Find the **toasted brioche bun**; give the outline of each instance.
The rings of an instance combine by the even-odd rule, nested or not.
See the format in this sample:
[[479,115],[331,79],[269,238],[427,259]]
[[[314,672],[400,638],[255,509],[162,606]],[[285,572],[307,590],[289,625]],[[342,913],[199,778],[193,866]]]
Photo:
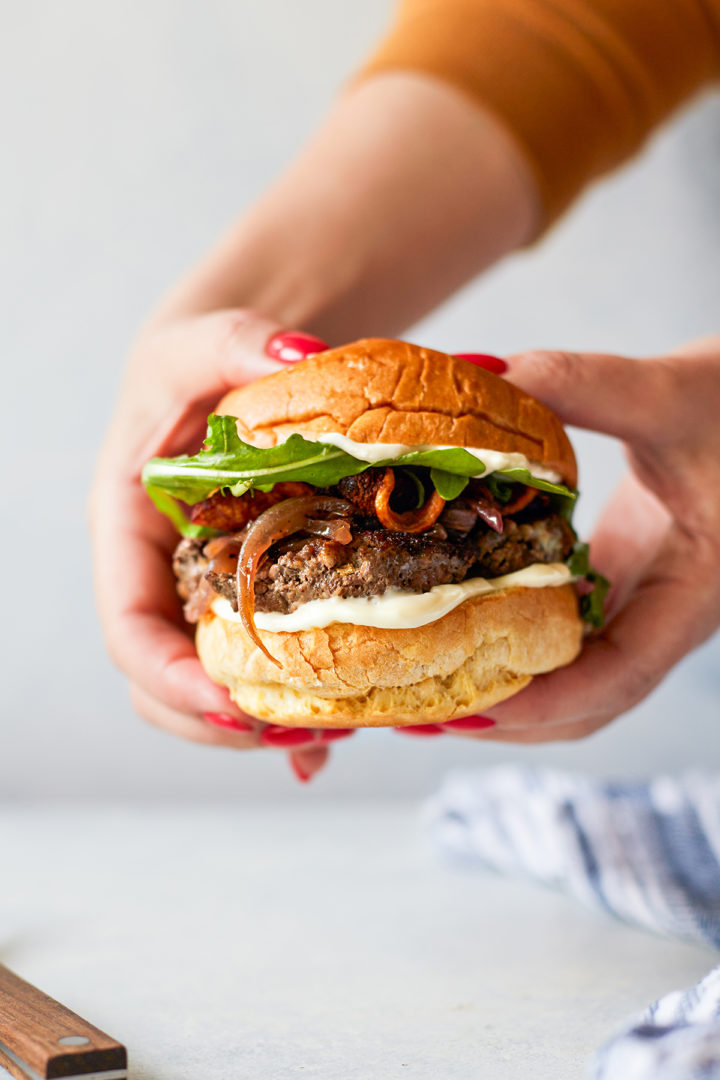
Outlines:
[[327,351],[229,393],[219,403],[215,412],[238,417],[238,433],[244,441],[260,446],[272,446],[296,431],[309,438],[333,431],[361,443],[431,444],[523,453],[528,459],[556,471],[568,486],[577,486],[577,468],[574,452],[560,421],[549,409],[502,378],[464,360],[400,341],[370,338]]
[[[283,668],[274,666],[252,641],[240,622],[222,619],[211,610],[199,621],[196,638],[199,657],[211,679],[227,688],[240,709],[269,723],[326,728],[396,726],[445,721],[481,711],[525,688],[533,676],[572,662],[580,650],[582,625],[572,585],[541,588],[514,588],[468,600],[436,621],[415,629],[382,629],[338,623],[325,628],[289,633],[260,632],[260,637]],[[572,488],[577,484],[575,455],[560,421],[549,409],[498,376],[458,358],[398,341],[368,338],[318,355],[229,393],[219,402],[216,413],[237,416],[239,437],[257,446],[272,446],[296,431],[310,438],[333,431],[360,443],[431,444],[517,452],[555,472]]]
[[240,622],[226,620],[209,611],[199,622],[196,639],[199,657],[212,680],[228,688],[232,698],[245,712],[269,722],[291,726],[330,727],[375,727],[440,722],[477,713],[523,689],[533,676],[570,663],[580,651],[582,628],[572,585],[541,588],[513,588],[468,600],[434,622],[415,629],[381,629],[345,624],[292,633],[259,632],[262,641],[284,667],[277,668],[257,649]]

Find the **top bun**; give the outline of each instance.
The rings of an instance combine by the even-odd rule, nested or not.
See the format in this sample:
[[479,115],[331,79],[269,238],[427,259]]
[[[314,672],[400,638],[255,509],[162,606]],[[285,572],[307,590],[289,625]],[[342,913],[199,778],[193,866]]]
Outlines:
[[432,444],[522,453],[530,460],[555,471],[573,489],[578,481],[575,455],[561,423],[552,411],[507,381],[470,362],[449,355],[396,340],[368,338],[318,354],[225,395],[215,410],[220,414],[237,416],[239,437],[256,446],[273,446],[296,431],[310,438],[327,432],[339,433],[359,443]]

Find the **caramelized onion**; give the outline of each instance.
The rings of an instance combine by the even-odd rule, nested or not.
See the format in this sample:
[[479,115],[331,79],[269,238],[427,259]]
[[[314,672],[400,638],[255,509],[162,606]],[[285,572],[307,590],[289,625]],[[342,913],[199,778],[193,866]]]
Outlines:
[[375,512],[378,519],[384,527],[390,530],[411,533],[419,533],[425,531],[435,524],[445,506],[445,501],[436,490],[423,506],[417,509],[401,513],[394,512],[390,506],[390,499],[395,486],[395,476],[392,468],[386,468],[384,476],[376,492],[374,506]]
[[477,511],[464,500],[457,499],[448,504],[445,509],[440,520],[442,525],[454,532],[465,535],[473,529],[477,521]]
[[348,521],[343,519],[319,520],[311,516],[317,513],[351,516],[353,506],[345,500],[330,496],[318,495],[292,498],[276,504],[263,512],[248,528],[243,540],[237,563],[237,587],[239,612],[246,630],[253,641],[270,660],[280,668],[281,663],[271,655],[260,639],[254,621],[254,586],[257,569],[264,554],[275,542],[295,532],[302,531],[329,538],[343,544],[349,543],[352,537]]
[[[205,546],[203,553],[209,561],[209,570],[219,573],[234,573],[236,566],[234,559],[237,555],[242,539],[241,535],[236,534],[228,536],[221,536],[211,539]],[[235,552],[231,551],[235,547]]]

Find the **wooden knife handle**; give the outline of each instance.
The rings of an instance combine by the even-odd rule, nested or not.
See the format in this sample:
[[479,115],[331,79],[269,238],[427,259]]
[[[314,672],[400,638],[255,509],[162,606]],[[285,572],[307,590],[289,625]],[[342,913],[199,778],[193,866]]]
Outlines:
[[107,1074],[102,1080],[120,1080],[126,1076],[127,1056],[125,1047],[0,964],[0,1064],[19,1080],[82,1076],[88,1074]]

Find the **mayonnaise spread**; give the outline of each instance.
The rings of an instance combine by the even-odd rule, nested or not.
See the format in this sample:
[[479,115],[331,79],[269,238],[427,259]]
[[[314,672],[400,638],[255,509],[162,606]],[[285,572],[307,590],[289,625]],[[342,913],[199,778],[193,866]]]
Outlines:
[[[459,448],[450,446],[431,444],[420,444],[412,445],[389,443],[366,443],[353,441],[340,433],[321,433],[313,438],[303,433],[303,438],[310,442],[316,442],[337,447],[356,458],[371,464],[380,461],[391,460],[416,451],[433,451]],[[479,460],[484,466],[484,473],[479,470],[478,475],[484,475],[513,468],[527,469],[534,477],[554,483],[561,483],[562,479],[558,473],[534,461],[529,460],[523,453],[505,453],[488,449],[464,447],[465,451]]]
[[[472,578],[457,584],[437,585],[424,594],[390,590],[379,596],[351,598],[333,597],[308,601],[289,614],[273,612],[256,612],[254,618],[258,629],[274,632],[292,632],[326,627],[332,623],[342,623],[389,629],[412,629],[434,622],[468,599],[513,587],[541,588],[566,584],[573,580],[570,570],[564,563],[534,564],[518,571],[492,579]],[[240,615],[234,612],[228,600],[219,596],[212,604],[212,610],[220,618],[236,622],[241,621]]]

